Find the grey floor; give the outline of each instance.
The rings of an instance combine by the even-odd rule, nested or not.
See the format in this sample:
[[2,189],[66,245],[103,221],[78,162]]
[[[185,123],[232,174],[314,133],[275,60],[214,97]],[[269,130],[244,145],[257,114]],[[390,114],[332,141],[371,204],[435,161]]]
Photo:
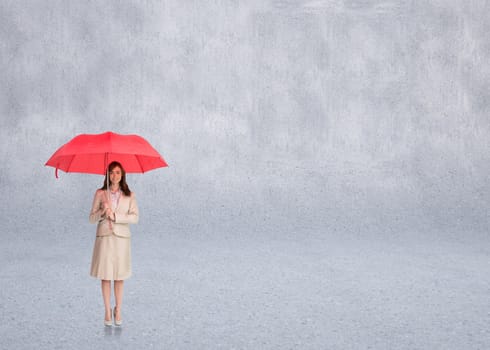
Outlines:
[[93,239],[93,227],[82,221],[75,229],[67,223],[53,230],[45,223],[16,222],[3,235],[0,259],[0,349],[96,349],[114,346],[118,348],[197,349],[490,349],[490,251],[488,234],[455,227],[446,231],[415,229],[395,230],[381,224],[338,224],[324,229],[298,226],[287,229],[279,223],[264,222],[233,230],[232,223],[215,224],[211,221],[200,224],[185,222],[150,227],[143,223],[133,230],[133,277],[126,282],[122,328],[104,328],[99,282],[88,275]]

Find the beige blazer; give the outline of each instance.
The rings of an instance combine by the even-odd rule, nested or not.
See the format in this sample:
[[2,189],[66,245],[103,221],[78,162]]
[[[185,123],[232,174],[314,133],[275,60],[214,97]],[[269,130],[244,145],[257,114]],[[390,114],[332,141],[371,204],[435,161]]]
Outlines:
[[89,218],[90,223],[97,223],[96,236],[110,236],[113,232],[116,236],[127,237],[131,236],[129,224],[137,224],[139,217],[137,202],[133,191],[130,196],[121,195],[117,208],[114,210],[116,221],[112,222],[103,216],[104,208],[110,206],[107,191],[99,189],[95,194]]

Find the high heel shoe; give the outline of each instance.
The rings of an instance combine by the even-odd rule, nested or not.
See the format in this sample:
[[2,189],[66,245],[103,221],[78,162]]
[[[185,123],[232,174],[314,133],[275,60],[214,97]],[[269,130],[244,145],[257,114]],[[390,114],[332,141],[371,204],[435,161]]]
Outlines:
[[117,326],[121,326],[122,325],[122,321],[121,319],[119,320],[116,319],[116,308],[115,306],[113,315],[114,320],[114,324]]
[[[112,319],[108,320],[105,320],[104,318],[104,325],[108,327],[112,326]],[[110,314],[111,316],[112,318],[112,308]]]

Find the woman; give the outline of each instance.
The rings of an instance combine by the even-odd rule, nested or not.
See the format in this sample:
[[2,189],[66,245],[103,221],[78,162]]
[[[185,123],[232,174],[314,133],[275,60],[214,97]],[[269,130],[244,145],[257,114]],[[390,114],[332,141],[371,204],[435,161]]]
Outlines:
[[[131,257],[129,224],[134,224],[138,222],[138,208],[134,193],[130,191],[126,182],[125,171],[121,164],[117,162],[111,162],[108,167],[109,181],[106,176],[103,186],[96,191],[89,219],[91,223],[97,223],[96,237],[93,252],[90,275],[101,280],[102,293],[105,307],[105,318],[104,323],[107,327],[112,325],[112,316],[114,316],[114,322],[116,326],[122,325],[121,312],[124,280],[131,276]],[[114,281],[115,308],[113,313],[111,307],[111,280]],[[106,188],[109,183],[109,190]]]

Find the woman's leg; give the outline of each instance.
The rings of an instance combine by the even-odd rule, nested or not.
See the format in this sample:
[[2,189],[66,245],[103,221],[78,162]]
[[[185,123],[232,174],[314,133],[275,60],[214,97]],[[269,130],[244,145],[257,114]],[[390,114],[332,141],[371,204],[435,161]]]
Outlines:
[[109,321],[112,319],[111,310],[111,305],[110,301],[111,297],[111,281],[109,280],[102,280],[101,282],[101,286],[104,303],[105,309],[105,320]]
[[116,303],[116,312],[115,317],[118,322],[121,318],[121,312],[120,314],[122,304],[123,296],[123,292],[124,280],[115,280],[114,283],[114,291]]

